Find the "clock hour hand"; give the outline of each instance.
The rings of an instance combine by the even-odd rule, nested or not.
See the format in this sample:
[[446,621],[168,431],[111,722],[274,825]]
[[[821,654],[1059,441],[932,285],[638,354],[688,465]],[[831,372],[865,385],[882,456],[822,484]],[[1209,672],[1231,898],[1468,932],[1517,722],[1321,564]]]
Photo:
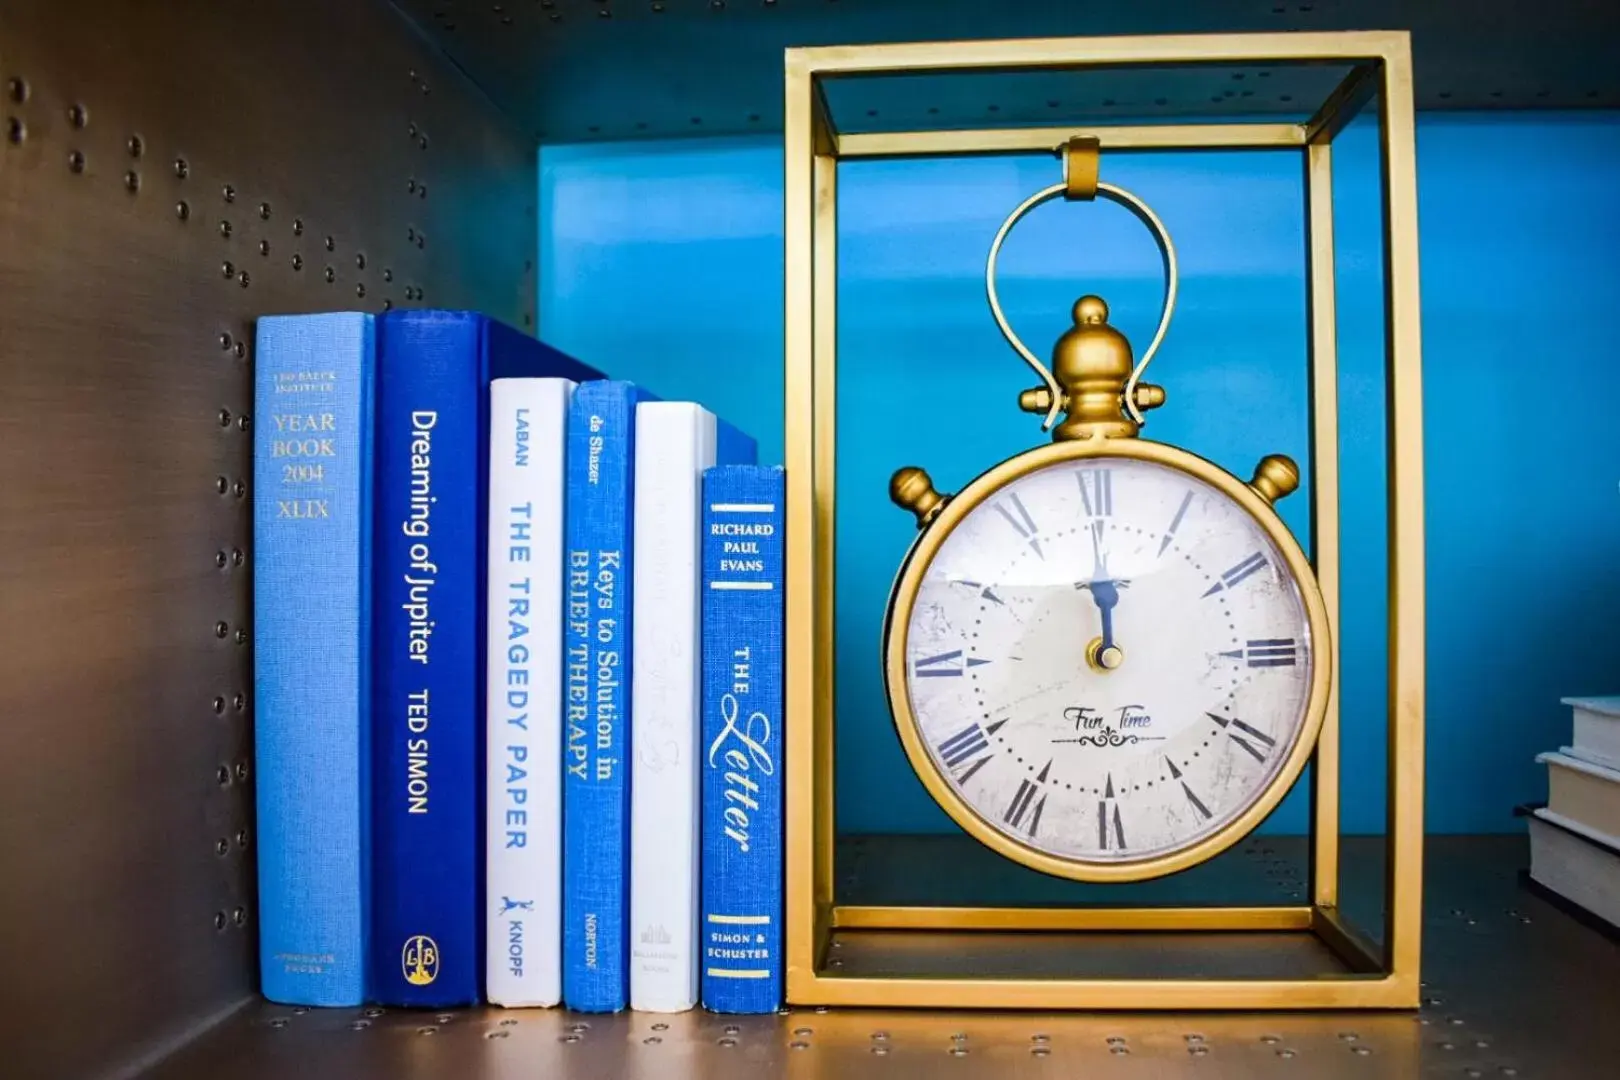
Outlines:
[[1088,664],[1098,671],[1115,670],[1123,661],[1123,650],[1115,643],[1113,633],[1113,612],[1119,600],[1119,589],[1127,584],[1108,577],[1106,559],[1101,547],[1102,521],[1093,521],[1091,530],[1095,560],[1094,577],[1089,581],[1076,583],[1077,588],[1089,591],[1098,609],[1102,631],[1101,636],[1089,642],[1086,652]]

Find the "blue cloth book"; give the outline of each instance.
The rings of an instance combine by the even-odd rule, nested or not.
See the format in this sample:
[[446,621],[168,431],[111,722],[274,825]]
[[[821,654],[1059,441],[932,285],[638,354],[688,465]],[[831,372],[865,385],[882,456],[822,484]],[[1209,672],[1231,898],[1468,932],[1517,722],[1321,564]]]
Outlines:
[[354,1007],[367,999],[370,699],[370,578],[374,329],[372,316],[358,313],[263,317],[257,324],[253,492],[255,737],[261,981],[264,997],[281,1004]]
[[631,566],[634,494],[635,408],[651,395],[626,381],[604,381],[579,386],[570,405],[566,454],[564,664],[563,1001],[576,1011],[611,1012],[625,1008],[628,991],[628,903],[630,795]]
[[703,489],[702,608],[702,705],[703,725],[701,845],[701,1001],[708,1010],[726,1013],[770,1013],[780,1008],[783,999],[782,926],[784,907],[782,736],[784,681],[784,475],[779,467],[739,465],[707,469]]
[[469,312],[421,310],[390,313],[378,318],[376,437],[373,927],[372,993],[380,1004],[432,1008],[478,1002],[482,977],[485,581],[487,505],[488,386],[492,377],[559,376],[577,380],[599,378],[599,373],[494,320]]

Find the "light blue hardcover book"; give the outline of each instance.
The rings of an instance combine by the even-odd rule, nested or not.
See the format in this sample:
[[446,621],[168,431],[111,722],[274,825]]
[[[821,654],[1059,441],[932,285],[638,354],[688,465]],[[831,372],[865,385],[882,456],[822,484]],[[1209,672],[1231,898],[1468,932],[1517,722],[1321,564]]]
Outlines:
[[563,893],[563,1001],[577,1011],[610,1012],[625,1008],[628,990],[628,903],[630,796],[631,551],[633,530],[635,406],[651,396],[629,382],[596,381],[580,384],[571,403],[567,434],[565,514]]
[[255,735],[262,994],[270,1000],[294,1005],[355,1006],[366,1000],[369,938],[370,571],[373,421],[374,326],[369,314],[342,313],[261,318],[257,324],[253,503]]
[[770,1013],[782,1003],[783,838],[782,735],[783,700],[784,474],[780,467],[718,466],[705,472],[702,561],[703,718],[700,996],[706,1009],[728,1013]]

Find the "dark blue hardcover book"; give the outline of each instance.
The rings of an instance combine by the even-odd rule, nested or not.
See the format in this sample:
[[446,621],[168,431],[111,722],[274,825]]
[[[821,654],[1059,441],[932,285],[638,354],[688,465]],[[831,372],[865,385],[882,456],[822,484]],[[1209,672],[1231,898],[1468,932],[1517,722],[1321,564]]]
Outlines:
[[370,593],[374,331],[372,316],[360,313],[262,317],[257,324],[254,456],[254,693],[261,988],[271,1001],[294,1005],[355,1006],[367,999],[369,903]]
[[737,465],[706,470],[703,491],[702,610],[702,695],[703,725],[701,849],[701,1001],[708,1010],[727,1013],[770,1013],[780,1008],[783,999],[782,930],[784,903],[782,747],[784,622],[784,472],[776,467]]
[[498,322],[474,313],[424,310],[391,313],[378,318],[376,441],[373,923],[372,992],[380,1004],[430,1008],[478,1002],[482,969],[483,822],[488,389],[492,377],[559,376],[577,380],[600,378],[599,373]]
[[630,701],[634,469],[636,404],[652,396],[627,381],[604,381],[579,386],[571,403],[567,439],[565,517],[563,912],[563,1001],[576,1011],[610,1012],[624,1009],[628,992],[628,904],[630,801]]

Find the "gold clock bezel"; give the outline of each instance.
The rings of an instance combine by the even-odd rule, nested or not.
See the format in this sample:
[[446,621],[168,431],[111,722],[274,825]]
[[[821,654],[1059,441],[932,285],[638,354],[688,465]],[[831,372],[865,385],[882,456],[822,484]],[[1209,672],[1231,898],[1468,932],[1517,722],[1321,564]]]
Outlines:
[[[1048,874],[1082,882],[1111,883],[1138,881],[1167,875],[1198,865],[1227,849],[1258,826],[1290,790],[1313,753],[1328,704],[1332,676],[1330,630],[1325,605],[1310,564],[1296,540],[1270,504],[1239,479],[1208,460],[1174,446],[1142,439],[1101,437],[1042,445],[1008,459],[981,474],[947,502],[909,549],[892,589],[884,626],[885,684],[893,719],[910,764],[934,800],[971,836],[1005,857]],[[986,820],[941,774],[922,737],[907,691],[906,656],[910,619],[923,577],[947,537],[968,514],[1006,485],[1037,470],[1059,463],[1108,456],[1130,458],[1176,469],[1206,483],[1230,497],[1257,522],[1283,556],[1299,587],[1311,638],[1312,675],[1304,722],[1285,762],[1265,791],[1242,813],[1191,846],[1143,859],[1093,862],[1055,855],[1015,840]]]

